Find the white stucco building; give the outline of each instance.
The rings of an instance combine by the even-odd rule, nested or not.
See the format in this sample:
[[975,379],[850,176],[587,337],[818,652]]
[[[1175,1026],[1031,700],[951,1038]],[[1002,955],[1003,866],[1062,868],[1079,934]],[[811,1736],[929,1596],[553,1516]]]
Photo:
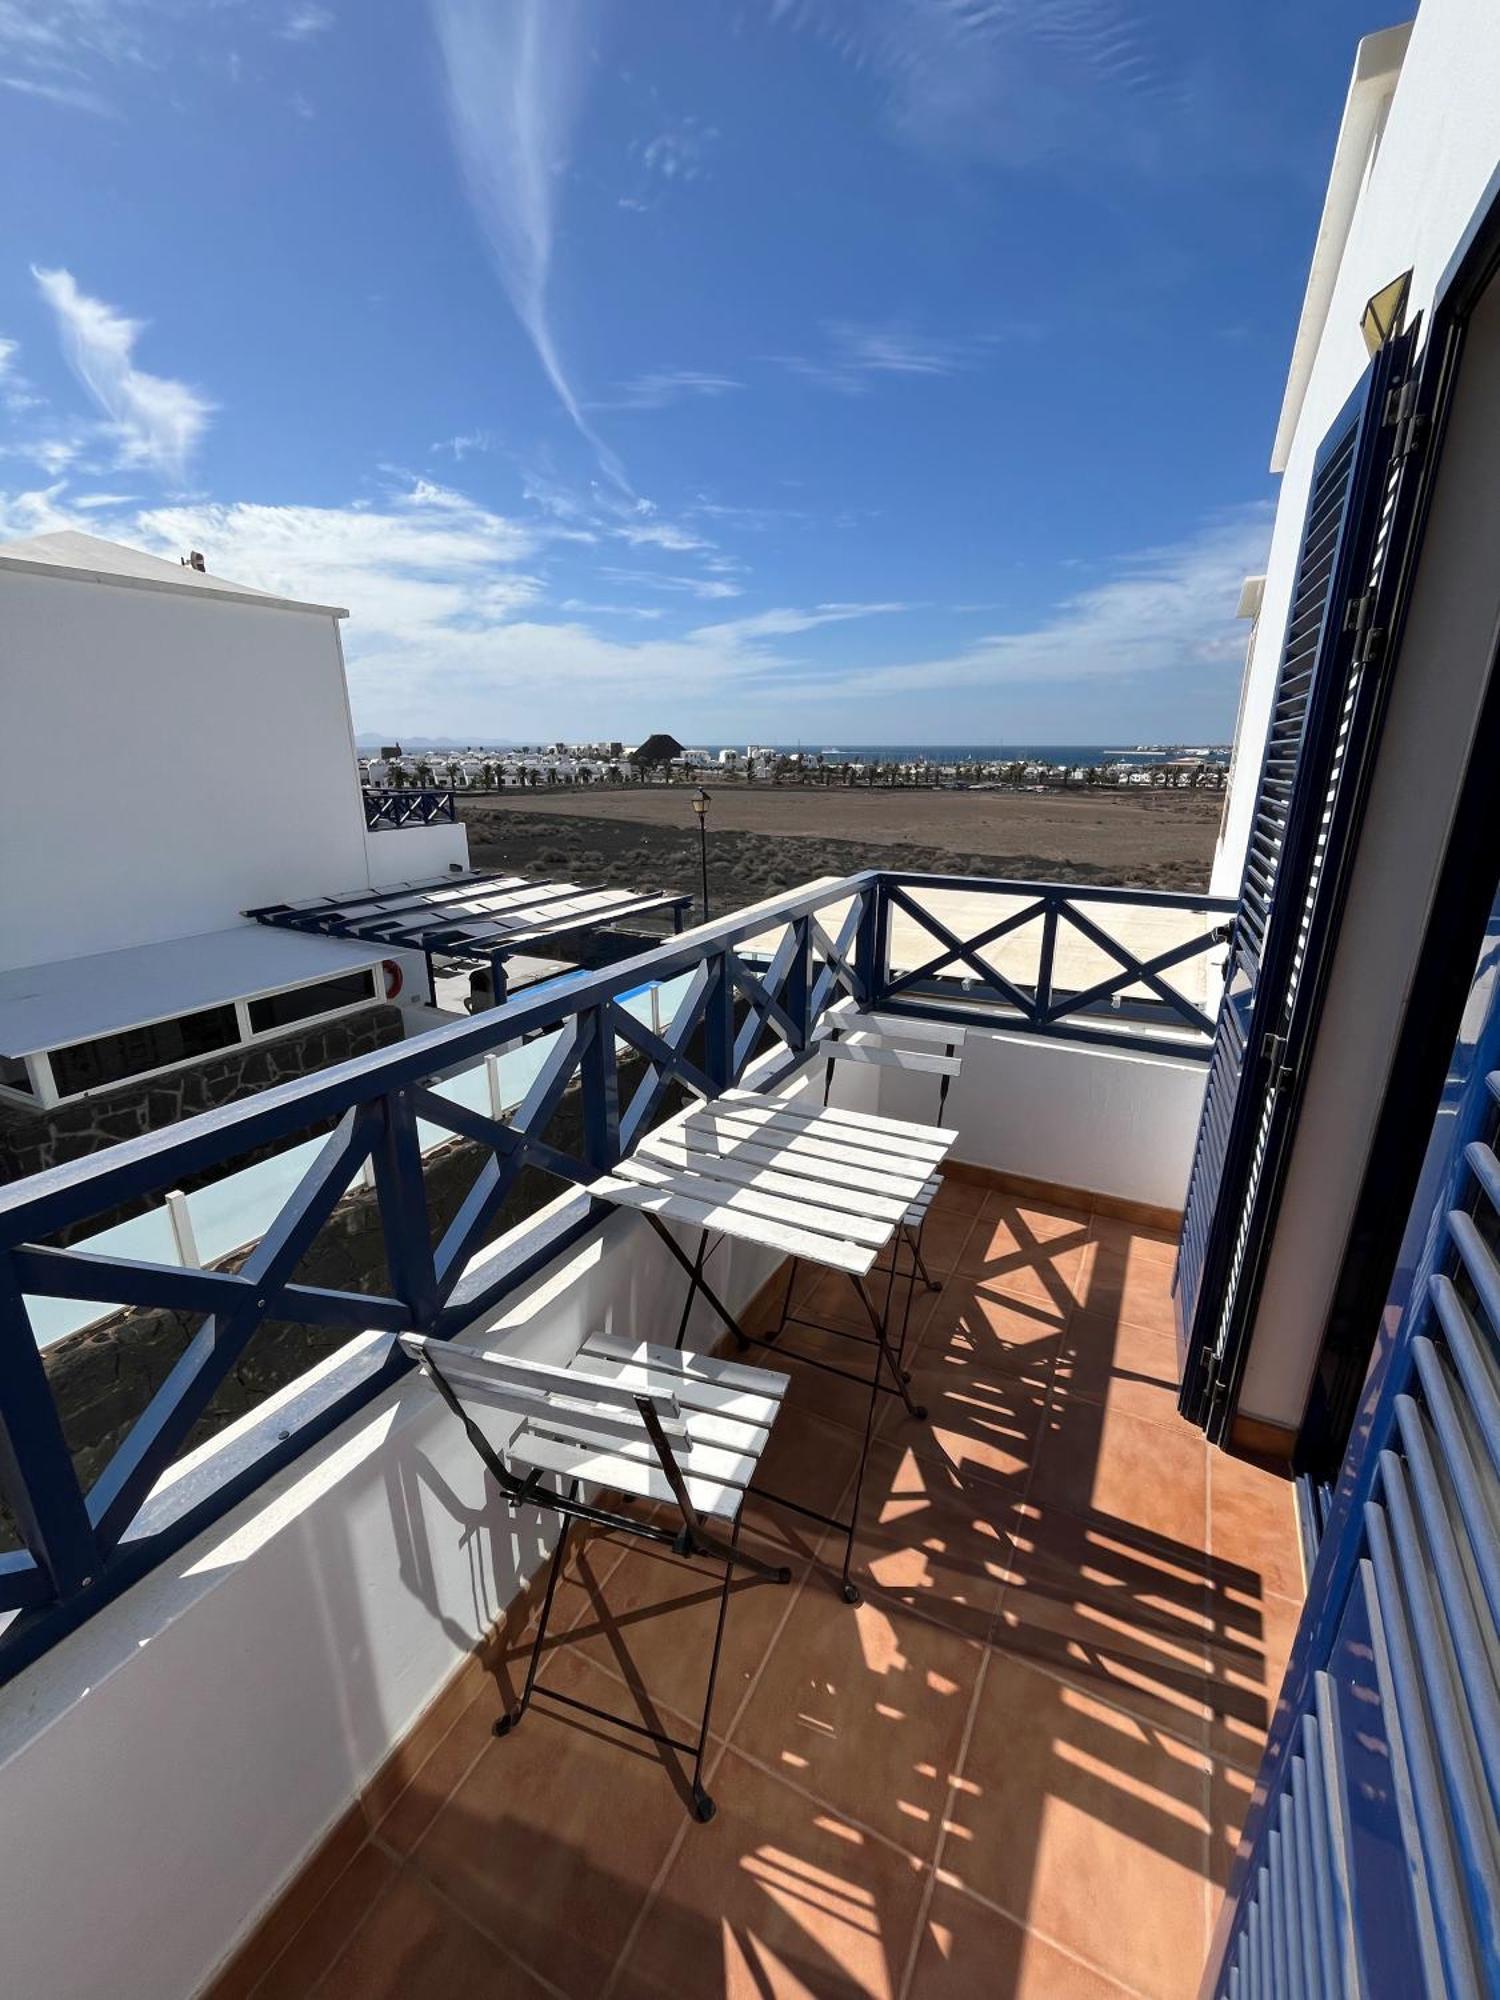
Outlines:
[[[7,771],[0,812],[0,1087],[14,1100],[48,1103],[378,998],[397,982],[382,970],[388,954],[367,944],[277,932],[246,919],[253,908],[439,875],[468,858],[462,823],[367,831],[339,632],[344,609],[282,598],[85,534],[64,531],[0,546],[0,710],[6,719]],[[416,992],[420,955],[404,954],[403,996]]]

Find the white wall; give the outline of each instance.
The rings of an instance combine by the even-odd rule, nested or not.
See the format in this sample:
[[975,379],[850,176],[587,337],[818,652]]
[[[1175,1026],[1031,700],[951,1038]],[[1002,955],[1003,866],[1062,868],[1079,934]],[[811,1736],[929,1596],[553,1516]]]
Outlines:
[[1430,309],[1436,289],[1500,161],[1500,45],[1493,0],[1423,0],[1382,132],[1377,118],[1375,151],[1349,231],[1282,482],[1242,727],[1243,739],[1211,886],[1216,895],[1238,892],[1316,449],[1369,362],[1359,323],[1367,299],[1409,267],[1413,272],[1407,320]]
[[0,709],[11,754],[0,794],[0,963],[23,965],[220,928],[247,906],[356,888],[367,880],[363,820],[336,622],[324,614],[194,598],[190,594],[7,571],[0,573]]
[[[944,1121],[961,1133],[953,1155],[962,1162],[1049,1181],[1062,1186],[1173,1209],[1183,1205],[1206,1076],[1205,1064],[1014,1033],[969,1029],[964,1046],[962,1070],[950,1089]],[[935,1118],[939,1080],[932,1075],[840,1065],[837,1101],[848,1102],[849,1078],[879,1078],[878,1095],[867,1107],[893,1117],[930,1121]]]
[[372,889],[399,882],[427,880],[444,874],[451,865],[467,868],[469,861],[466,825],[460,820],[454,823],[365,831],[364,840],[369,883]]
[[1500,638],[1500,297],[1493,286],[1472,322],[1369,804],[1239,1402],[1243,1413],[1288,1426],[1299,1423],[1383,1095],[1479,705]]
[[[194,1994],[297,1869],[546,1553],[540,1524],[487,1502],[483,1469],[453,1420],[421,1380],[409,1378],[5,1689],[0,1712],[0,1981],[6,1994],[106,2000],[183,2000]],[[517,1354],[566,1362],[590,1330],[676,1331],[683,1277],[638,1217],[618,1216],[509,1303],[498,1328]],[[380,1336],[351,1346],[186,1463],[185,1489],[286,1425],[289,1411],[331,1379],[355,1375],[386,1342]],[[716,1251],[714,1281],[730,1304],[744,1304],[776,1260],[738,1243]],[[702,1302],[690,1339],[709,1345],[714,1325]]]
[[[1299,1422],[1348,1231],[1494,639],[1500,596],[1500,318],[1491,302],[1477,317],[1464,364],[1341,934],[1238,1402],[1241,1414],[1289,1427]],[[1236,772],[1212,879],[1217,894],[1238,890],[1316,451],[1368,364],[1359,321],[1368,297],[1411,268],[1408,324],[1430,307],[1491,190],[1500,154],[1500,39],[1492,0],[1423,0],[1390,103],[1362,107],[1370,152],[1287,456],[1244,710]],[[1355,82],[1345,124],[1360,110]]]

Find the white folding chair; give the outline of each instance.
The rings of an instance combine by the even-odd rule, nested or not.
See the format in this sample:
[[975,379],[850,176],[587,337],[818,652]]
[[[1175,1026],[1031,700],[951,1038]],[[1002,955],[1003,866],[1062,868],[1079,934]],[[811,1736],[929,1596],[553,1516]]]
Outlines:
[[[839,1002],[824,1012],[814,1046],[825,1059],[824,1100],[827,1104],[837,1063],[874,1065],[934,1076],[938,1080],[934,1124],[942,1125],[952,1081],[961,1071],[966,1030],[963,1025],[858,1011],[850,1002]],[[941,1288],[930,1276],[920,1254],[920,1235],[930,1205],[941,1184],[941,1175],[933,1175],[903,1221],[903,1231],[908,1235],[917,1269],[930,1290]]]
[[[861,1011],[852,1000],[840,1000],[824,1011],[810,1051],[825,1060],[823,1103],[829,1103],[834,1075],[839,1063],[891,1068],[935,1077],[937,1092],[934,1123],[941,1126],[952,1081],[960,1072],[966,1031],[963,1025]],[[922,1256],[921,1240],[927,1214],[941,1185],[941,1175],[933,1174],[904,1215],[891,1250],[893,1270],[903,1241],[912,1260],[912,1278],[919,1276],[929,1291],[941,1290],[941,1281],[933,1278]],[[797,1260],[792,1261],[777,1328],[778,1333],[789,1323],[807,1323],[789,1310],[798,1272]],[[913,1285],[907,1285],[897,1354],[903,1380],[910,1380],[904,1361]]]
[[[537,1696],[595,1716],[694,1758],[690,1800],[696,1818],[706,1822],[716,1809],[700,1782],[733,1572],[737,1567],[768,1582],[787,1584],[791,1571],[747,1555],[737,1546],[743,1503],[789,1382],[784,1374],[602,1334],[590,1335],[569,1367],[545,1364],[406,1332],[399,1339],[459,1421],[512,1511],[532,1507],[557,1514],[560,1524],[521,1698],[494,1726],[497,1736],[511,1731]],[[537,1683],[557,1583],[574,1521],[584,1521],[664,1545],[685,1559],[704,1556],[722,1564],[724,1574],[698,1738],[690,1743]],[[518,1420],[504,1445],[495,1445],[476,1421],[470,1405]],[[605,1504],[610,1494],[653,1505],[650,1519]],[[677,1510],[673,1524],[658,1517],[661,1502]]]

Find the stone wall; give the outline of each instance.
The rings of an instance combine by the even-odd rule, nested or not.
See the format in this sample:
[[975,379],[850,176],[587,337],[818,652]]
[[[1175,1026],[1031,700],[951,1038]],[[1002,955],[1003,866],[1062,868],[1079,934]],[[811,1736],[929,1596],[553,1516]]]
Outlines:
[[[0,1105],[0,1182],[19,1180],[206,1111],[234,1103],[266,1088],[387,1047],[403,1038],[403,1014],[398,1007],[383,1003],[227,1052],[216,1058],[46,1110]],[[80,1233],[94,1233],[133,1212],[128,1205],[88,1219]],[[258,1154],[249,1153],[186,1184],[201,1185],[249,1163]]]

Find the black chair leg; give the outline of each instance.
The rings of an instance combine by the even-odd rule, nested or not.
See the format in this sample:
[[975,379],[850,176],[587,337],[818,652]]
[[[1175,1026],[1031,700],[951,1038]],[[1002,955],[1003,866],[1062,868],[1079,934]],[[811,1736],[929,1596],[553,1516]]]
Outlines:
[[[495,1736],[504,1736],[518,1726],[530,1703],[544,1646],[557,1584],[565,1561],[569,1535],[572,1523],[569,1517],[563,1515],[556,1544],[551,1560],[547,1584],[522,1694],[518,1703],[494,1722],[493,1729]],[[569,1498],[576,1499],[579,1484],[575,1479],[570,1486]]]
[[740,1521],[736,1518],[730,1540],[730,1552],[724,1563],[724,1573],[695,1758],[691,1789],[692,1810],[696,1819],[705,1823],[714,1817],[716,1804],[703,1787],[702,1767],[710,1729],[712,1708],[726,1625],[728,1604],[738,1548]]
[[921,1255],[920,1244],[922,1229],[925,1225],[925,1216],[923,1225],[914,1231],[906,1231],[916,1268],[927,1288],[933,1292],[941,1289],[941,1281],[932,1277]]

